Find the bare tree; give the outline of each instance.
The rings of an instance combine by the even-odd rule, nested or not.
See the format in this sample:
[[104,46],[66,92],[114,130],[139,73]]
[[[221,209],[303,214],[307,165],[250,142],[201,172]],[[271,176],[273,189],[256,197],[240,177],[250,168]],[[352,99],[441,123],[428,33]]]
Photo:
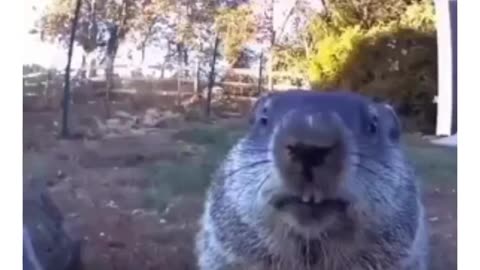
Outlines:
[[268,91],[272,91],[273,89],[273,58],[276,30],[275,32],[274,24],[275,0],[270,0],[266,15],[268,23],[269,41],[269,51],[267,63],[268,73]]
[[207,96],[206,111],[206,116],[210,118],[211,105],[211,101],[212,89],[214,85],[215,79],[215,66],[217,58],[218,51],[218,47],[220,42],[220,39],[218,35],[217,35],[215,39],[212,61],[211,66],[211,70],[209,75],[208,88]]
[[110,110],[110,93],[114,86],[114,62],[118,48],[118,39],[117,35],[118,31],[118,27],[115,23],[108,27],[109,35],[107,44],[106,53],[106,68],[105,72],[106,80],[105,104],[106,117],[109,118],[111,113]]
[[262,75],[263,69],[263,50],[260,55],[259,65],[258,82],[258,93],[260,94],[262,91],[262,81],[263,73]]
[[70,135],[68,123],[69,124],[68,118],[69,119],[70,92],[70,77],[71,61],[73,53],[73,47],[75,40],[75,35],[79,18],[80,10],[82,4],[82,0],[77,0],[73,18],[72,21],[72,25],[69,46],[67,60],[67,64],[65,70],[64,96],[63,101],[62,127],[61,136],[66,139]]
[[105,105],[106,117],[109,118],[110,116],[110,93],[113,88],[114,84],[114,64],[117,54],[119,46],[120,41],[125,39],[127,33],[131,27],[130,23],[135,15],[134,10],[135,2],[131,0],[123,0],[119,9],[116,14],[118,19],[107,23],[107,29],[109,34],[108,39],[106,46],[106,58],[105,56],[106,64],[105,72],[106,78],[106,82]]
[[198,99],[201,95],[200,90],[200,64],[198,58],[195,62],[194,77],[194,91]]
[[176,103],[178,107],[181,103],[181,81],[183,76],[183,72],[184,68],[182,58],[183,47],[183,43],[179,42],[178,44],[177,42],[177,90]]
[[268,79],[267,86],[268,91],[273,91],[273,74],[274,54],[274,50],[277,43],[280,39],[286,27],[289,20],[294,13],[298,0],[293,3],[283,21],[279,29],[275,29],[275,25],[274,21],[275,17],[275,8],[276,0],[269,0],[265,3],[262,24],[265,32],[268,37],[268,42],[267,67],[267,75]]

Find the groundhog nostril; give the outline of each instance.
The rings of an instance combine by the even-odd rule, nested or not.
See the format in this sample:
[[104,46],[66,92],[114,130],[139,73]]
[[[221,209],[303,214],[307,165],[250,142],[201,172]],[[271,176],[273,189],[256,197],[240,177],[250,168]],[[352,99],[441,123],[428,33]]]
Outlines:
[[332,152],[333,147],[329,146],[328,147],[309,145],[301,143],[296,143],[298,144],[288,145],[287,148],[291,158],[293,162],[298,162],[309,168],[323,165],[327,156]]

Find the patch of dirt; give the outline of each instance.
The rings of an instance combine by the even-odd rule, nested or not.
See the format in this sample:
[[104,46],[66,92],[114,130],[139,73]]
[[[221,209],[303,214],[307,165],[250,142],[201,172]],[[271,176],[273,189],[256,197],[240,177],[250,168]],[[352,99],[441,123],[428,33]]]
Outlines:
[[[156,269],[182,270],[195,269],[194,257],[192,251],[193,237],[197,227],[197,221],[203,205],[201,196],[181,196],[171,200],[165,211],[159,213],[145,206],[145,195],[151,187],[148,177],[148,166],[164,160],[177,160],[181,148],[179,143],[169,138],[176,130],[159,127],[158,132],[144,135],[112,138],[97,140],[78,140],[64,141],[55,139],[55,130],[58,113],[33,113],[25,112],[24,117],[24,172],[26,177],[40,176],[48,179],[53,198],[65,216],[67,230],[72,236],[83,239],[84,247],[82,257],[86,270],[113,270]],[[441,270],[456,270],[457,228],[457,204],[455,186],[427,186],[425,190],[425,201],[430,228],[432,252],[432,269]],[[241,121],[227,121],[223,120],[216,123],[234,126],[244,125]],[[90,110],[76,109],[87,114]]]
[[427,210],[427,219],[429,224],[431,264],[430,269],[457,269],[457,200],[456,185],[446,185],[444,184],[440,186],[429,186],[425,192],[424,199]]

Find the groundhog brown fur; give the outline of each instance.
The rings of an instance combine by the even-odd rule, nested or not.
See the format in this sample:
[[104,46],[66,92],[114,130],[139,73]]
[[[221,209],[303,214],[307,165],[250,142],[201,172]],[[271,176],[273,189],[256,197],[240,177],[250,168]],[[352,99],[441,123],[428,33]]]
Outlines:
[[391,106],[354,93],[341,91],[324,93],[304,90],[291,90],[261,96],[252,108],[249,130],[230,151],[216,172],[207,193],[195,247],[200,270],[256,269],[261,270],[361,270],[365,269],[402,270],[427,270],[427,235],[425,217],[417,177],[404,152],[401,137],[401,126],[394,110]]

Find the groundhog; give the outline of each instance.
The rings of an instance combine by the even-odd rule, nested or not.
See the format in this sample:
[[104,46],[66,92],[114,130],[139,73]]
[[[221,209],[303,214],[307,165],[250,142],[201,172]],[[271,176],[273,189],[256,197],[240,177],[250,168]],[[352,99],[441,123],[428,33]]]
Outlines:
[[422,270],[427,268],[427,237],[423,206],[415,172],[405,156],[401,140],[401,126],[394,110],[391,106],[351,92],[331,92],[325,93],[300,90],[292,90],[262,96],[253,106],[249,130],[231,150],[215,174],[208,190],[195,247],[200,270],[228,270],[232,269],[285,270],[302,269],[342,270],[379,269]]

